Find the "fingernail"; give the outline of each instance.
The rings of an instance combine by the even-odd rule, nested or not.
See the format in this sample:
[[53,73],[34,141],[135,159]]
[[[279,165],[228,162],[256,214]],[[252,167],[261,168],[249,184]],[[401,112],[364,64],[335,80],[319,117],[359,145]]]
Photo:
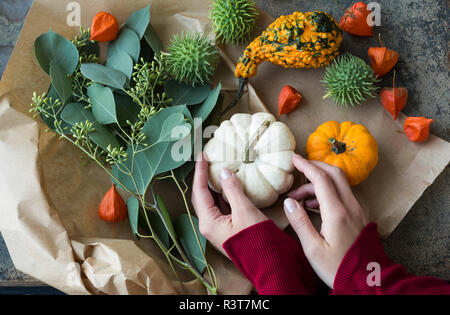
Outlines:
[[290,213],[292,213],[297,210],[297,204],[295,200],[291,198],[287,198],[286,200],[285,198],[284,205],[285,209]]
[[225,168],[221,171],[220,176],[222,180],[225,180],[232,176],[232,175],[231,171]]
[[298,154],[294,154],[294,157],[299,160],[304,160],[305,158]]

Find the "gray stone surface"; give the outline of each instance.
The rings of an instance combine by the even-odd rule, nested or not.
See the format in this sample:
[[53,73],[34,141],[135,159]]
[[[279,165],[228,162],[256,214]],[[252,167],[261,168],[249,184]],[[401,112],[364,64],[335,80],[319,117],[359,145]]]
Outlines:
[[[10,55],[13,49],[23,25],[24,20],[33,0],[0,0],[0,77],[1,77],[6,66]],[[0,281],[22,281],[32,280],[29,276],[15,269],[8,252],[7,248],[0,233]]]
[[0,233],[0,281],[5,280],[15,281],[20,280],[30,280],[31,278],[25,274],[15,269],[14,265],[9,255],[7,248]]
[[[380,0],[382,19],[382,25],[375,29],[376,34],[381,33],[384,44],[400,53],[400,60],[397,66],[398,84],[407,87],[409,92],[409,100],[404,112],[411,116],[426,116],[435,120],[431,129],[433,133],[449,141],[450,137],[449,85],[448,74],[448,45],[447,30],[448,2],[444,0],[402,0],[396,1]],[[450,280],[450,172],[448,167],[427,190],[390,237],[384,244],[389,255],[395,262],[403,264],[410,272],[421,275],[430,275]],[[0,77],[3,72],[10,54],[19,34],[25,16],[31,4],[32,0],[0,0]],[[329,12],[337,19],[344,13],[332,0],[257,0],[258,5],[272,16],[277,16],[295,11],[310,11],[319,9]],[[368,60],[367,51],[368,47],[377,45],[377,37],[367,38],[357,38],[344,33],[343,49]],[[2,239],[0,235],[0,280],[29,280],[29,277],[15,270]],[[389,85],[392,77],[388,74],[381,84],[385,86]],[[338,0],[346,8],[356,1]]]
[[1,0],[0,3],[0,77],[1,77],[10,55],[23,25],[24,20],[33,0]]

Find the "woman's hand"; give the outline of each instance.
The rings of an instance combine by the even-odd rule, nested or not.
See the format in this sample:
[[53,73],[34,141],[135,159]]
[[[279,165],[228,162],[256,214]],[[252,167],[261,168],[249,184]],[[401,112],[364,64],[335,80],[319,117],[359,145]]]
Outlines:
[[[298,155],[293,156],[293,165],[311,181],[288,194],[289,198],[285,200],[284,205],[286,214],[293,228],[301,241],[306,257],[317,274],[329,287],[333,288],[334,280],[339,266],[346,253],[367,223],[366,217],[360,205],[354,196],[344,173],[339,168],[317,161],[309,161]],[[298,202],[308,198],[305,205],[312,208],[319,207],[322,220],[322,224],[320,234],[313,226],[302,204]]]
[[201,234],[206,238],[219,250],[226,255],[222,245],[228,238],[248,227],[268,219],[261,211],[254,206],[246,196],[243,191],[239,180],[234,173],[227,169],[224,169],[221,174],[221,184],[223,191],[229,202],[231,209],[231,214],[224,215],[216,204],[213,197],[208,187],[208,162],[204,159],[202,154],[199,154],[196,164],[191,200],[199,220],[199,229]]

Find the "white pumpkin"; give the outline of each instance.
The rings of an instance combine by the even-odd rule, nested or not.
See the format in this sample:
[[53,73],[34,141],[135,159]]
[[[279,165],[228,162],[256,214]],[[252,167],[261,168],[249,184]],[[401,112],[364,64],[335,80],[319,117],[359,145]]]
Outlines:
[[209,185],[215,191],[221,193],[220,174],[223,168],[227,168],[234,172],[240,180],[245,193],[257,208],[269,207],[278,200],[279,195],[289,190],[293,184],[294,178],[292,173],[294,169],[292,162],[295,146],[295,139],[288,127],[284,123],[276,121],[275,117],[268,113],[261,112],[252,115],[239,113],[234,115],[228,120],[222,122],[220,126],[214,133],[213,137],[206,145],[204,149],[205,156],[209,163]]

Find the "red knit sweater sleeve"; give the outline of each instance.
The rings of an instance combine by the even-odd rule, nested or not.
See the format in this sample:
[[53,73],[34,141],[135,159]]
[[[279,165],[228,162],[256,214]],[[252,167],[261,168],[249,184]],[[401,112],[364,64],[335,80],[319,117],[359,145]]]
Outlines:
[[223,245],[223,247],[233,262],[242,273],[255,287],[259,294],[268,295],[309,294],[315,294],[317,290],[316,285],[316,278],[314,273],[302,250],[300,243],[277,227],[272,220],[266,220],[241,231],[228,239]]
[[335,278],[333,294],[337,295],[342,294],[391,294],[408,294],[412,295],[421,294],[450,294],[450,285],[444,281],[436,278],[423,276],[414,276],[408,273],[402,265],[395,264],[389,259],[384,250],[377,232],[377,225],[374,223],[369,223],[360,234],[358,238],[348,251],[345,256],[340,265]]

